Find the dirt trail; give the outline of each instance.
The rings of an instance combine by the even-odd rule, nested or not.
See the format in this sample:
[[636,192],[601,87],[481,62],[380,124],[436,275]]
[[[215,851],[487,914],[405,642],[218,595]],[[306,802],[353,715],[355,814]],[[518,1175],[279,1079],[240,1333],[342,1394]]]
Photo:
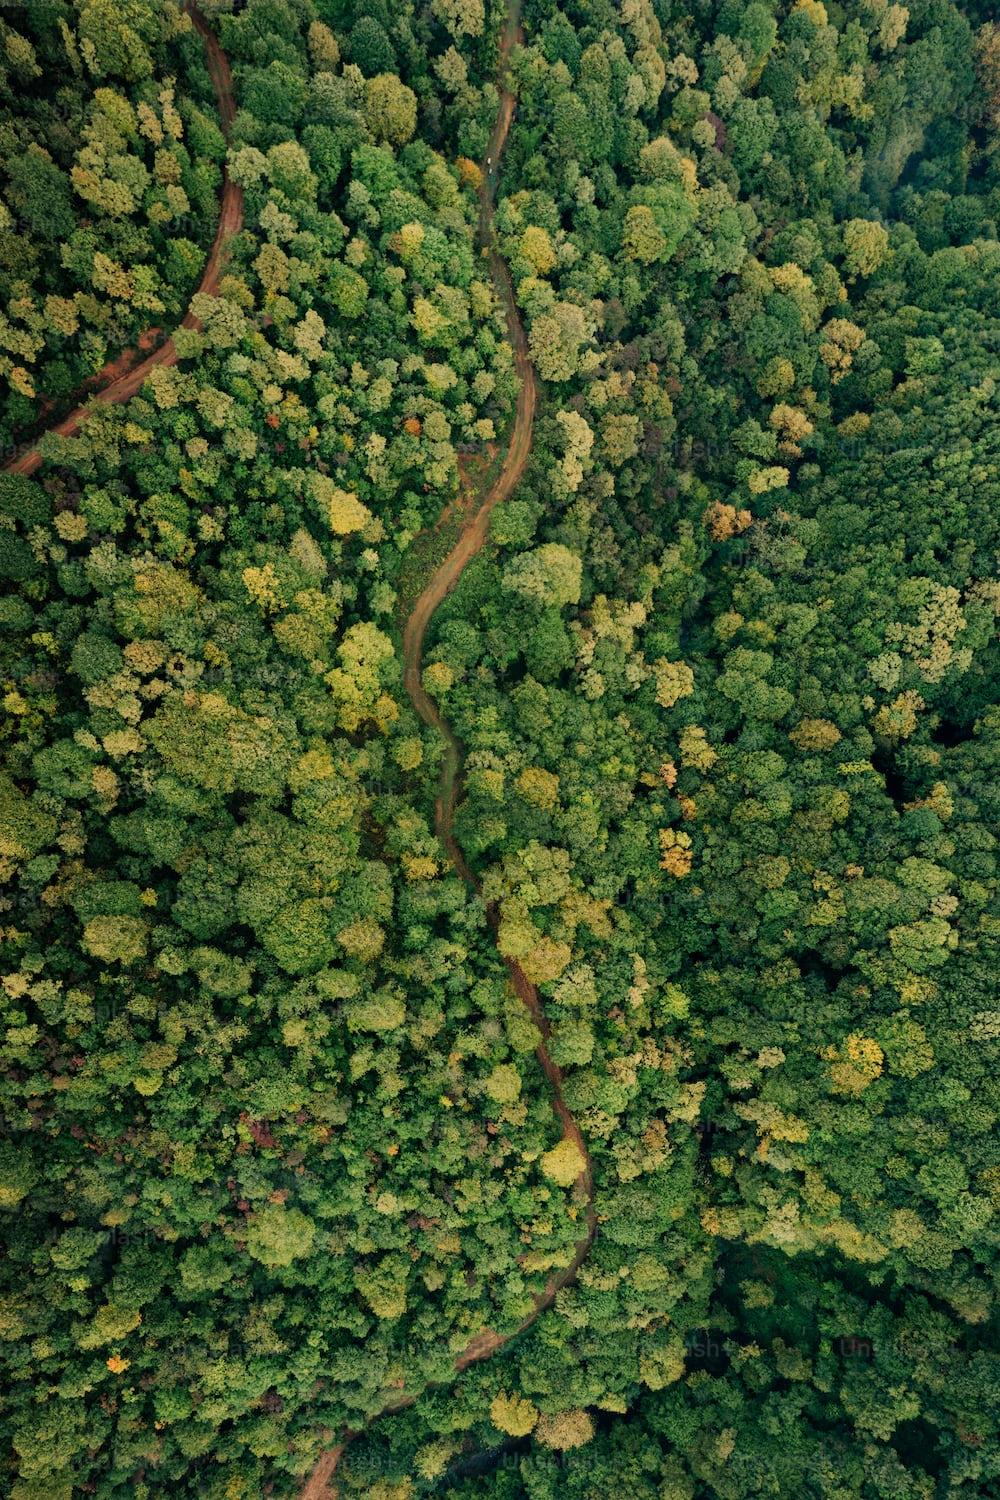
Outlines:
[[[483,169],[478,231],[494,284],[502,300],[520,384],[509,444],[499,474],[469,516],[456,545],[433,574],[414,605],[403,633],[404,685],[420,717],[443,737],[446,747],[436,811],[436,830],[457,871],[472,887],[478,885],[451,830],[462,756],[459,741],[421,684],[423,639],[434,612],[486,541],[491,510],[510,495],[520,479],[530,453],[537,391],[525,334],[507,267],[496,248],[493,215],[497,170],[514,113],[515,97],[504,86]],[[456,1373],[491,1356],[528,1328],[573,1278],[589,1252],[596,1229],[591,1162],[580,1129],[563,1101],[561,1072],[545,1046],[550,1030],[537,990],[514,961],[504,959],[513,989],[531,1014],[542,1038],[535,1054],[551,1088],[553,1108],[565,1138],[575,1143],[585,1164],[576,1185],[586,1201],[585,1230],[570,1261],[535,1298],[532,1313],[504,1335],[485,1327],[453,1361]],[[134,350],[119,356],[91,379],[107,381],[93,397],[47,431],[71,437],[97,404],[113,406],[137,394],[152,368],[176,364],[178,356],[172,336],[133,367],[123,368],[149,344],[149,331]],[[198,291],[216,295],[228,257],[228,240],[243,227],[243,193],[225,172],[216,234]],[[191,3],[187,8],[204,42],[222,130],[228,136],[236,111],[228,61],[200,11]],[[330,1482],[348,1442],[360,1434],[352,1431],[321,1457],[300,1493],[300,1500],[335,1500]],[[499,60],[501,78],[513,46],[521,40],[520,0],[510,0]],[[36,442],[3,466],[8,472],[30,475],[43,458]],[[384,1408],[377,1416],[390,1416],[414,1404],[416,1392]],[[180,326],[198,330],[202,323],[189,311]],[[499,920],[495,907],[487,906],[487,917],[495,934]]]
[[[486,253],[492,279],[502,301],[520,385],[508,447],[499,474],[470,513],[455,546],[434,572],[413,606],[403,631],[404,687],[421,719],[441,735],[446,747],[436,808],[436,831],[458,873],[475,889],[479,886],[454,835],[453,823],[462,759],[460,742],[421,683],[424,636],[435,611],[487,540],[490,513],[497,504],[509,497],[521,478],[530,453],[537,389],[526,337],[507,267],[496,247],[493,216],[497,171],[515,109],[515,97],[508,87],[502,88],[497,118],[489,142],[480,193],[479,241]],[[493,1355],[527,1329],[574,1277],[588,1254],[596,1231],[592,1166],[582,1133],[563,1099],[561,1069],[551,1058],[546,1043],[551,1031],[537,990],[516,962],[504,958],[512,988],[529,1011],[542,1037],[535,1054],[550,1087],[553,1107],[564,1136],[576,1145],[585,1164],[575,1186],[586,1199],[585,1232],[575,1246],[573,1258],[535,1297],[532,1311],[517,1327],[503,1334],[485,1327],[453,1361],[456,1373]],[[360,1434],[360,1430],[344,1432],[341,1442],[321,1456],[299,1496],[299,1500],[337,1500],[331,1482],[347,1445]],[[520,0],[510,0],[499,60],[501,79],[513,45],[521,41]],[[411,1407],[419,1393],[414,1393],[382,1409],[368,1424]],[[488,923],[496,936],[500,917],[493,904],[487,906]]]
[[[89,401],[76,407],[68,416],[46,430],[62,436],[74,435],[96,405],[114,405],[125,401],[137,394],[153,367],[175,365],[178,357],[173,337],[169,337],[136,365],[131,363],[135,351],[128,351],[107,364],[90,382],[101,385]],[[209,295],[216,295],[228,258],[228,242],[243,226],[243,193],[224,170],[219,219],[214,240],[198,290]],[[236,113],[229,62],[201,12],[191,3],[187,9],[205,44],[207,66],[215,91],[220,125],[227,138]],[[31,475],[43,460],[37,441],[23,450],[2,467],[9,473]],[[200,329],[202,324],[189,310],[180,324],[183,328]],[[149,338],[147,332],[139,342],[140,350]]]

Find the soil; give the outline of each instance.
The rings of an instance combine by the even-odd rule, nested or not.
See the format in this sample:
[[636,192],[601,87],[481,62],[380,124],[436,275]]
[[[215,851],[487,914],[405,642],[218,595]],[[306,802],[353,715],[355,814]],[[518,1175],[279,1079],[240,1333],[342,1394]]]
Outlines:
[[[158,336],[158,330],[150,329],[142,336],[137,347],[118,356],[87,382],[95,388],[92,396],[46,431],[63,436],[73,436],[97,405],[115,405],[136,396],[153,367],[176,365],[178,357],[174,339],[170,336],[136,363],[137,354],[144,352]],[[241,230],[243,222],[243,191],[224,171],[219,218],[215,235],[198,291],[210,295],[216,295],[228,260],[228,247],[231,237]],[[187,8],[194,24],[204,40],[208,68],[215,91],[219,118],[224,133],[228,136],[236,111],[229,63],[203,16],[194,5]],[[4,467],[8,473],[31,475],[43,461],[38,442],[18,452]],[[189,311],[182,321],[182,328],[201,329],[201,322]]]
[[[462,752],[458,738],[422,685],[423,644],[432,616],[487,540],[490,515],[495,506],[511,495],[522,476],[530,453],[538,388],[508,269],[496,248],[493,215],[497,170],[514,113],[515,95],[505,86],[489,143],[480,192],[479,237],[488,259],[490,272],[503,305],[521,387],[506,452],[499,473],[478,500],[468,505],[458,540],[427,581],[414,604],[403,628],[404,687],[421,719],[440,734],[446,746],[435,818],[437,834],[457,872],[475,889],[479,887],[452,829],[461,774]],[[585,1230],[568,1265],[553,1276],[534,1300],[533,1311],[516,1327],[502,1334],[490,1328],[481,1329],[453,1362],[456,1373],[495,1354],[531,1326],[540,1313],[551,1306],[559,1290],[572,1281],[590,1251],[596,1229],[592,1165],[580,1128],[563,1100],[561,1071],[550,1055],[546,1044],[551,1031],[537,990],[515,961],[504,959],[512,987],[531,1015],[541,1038],[535,1054],[550,1087],[553,1108],[565,1138],[575,1143],[585,1164],[575,1188],[585,1200]],[[320,1458],[299,1495],[299,1500],[337,1500],[332,1480],[346,1447],[361,1431],[348,1431]],[[520,0],[511,0],[500,55],[501,78],[513,45],[521,41]],[[383,1408],[370,1422],[406,1409],[418,1398],[416,1392]],[[495,936],[499,925],[499,912],[490,904],[486,914]]]

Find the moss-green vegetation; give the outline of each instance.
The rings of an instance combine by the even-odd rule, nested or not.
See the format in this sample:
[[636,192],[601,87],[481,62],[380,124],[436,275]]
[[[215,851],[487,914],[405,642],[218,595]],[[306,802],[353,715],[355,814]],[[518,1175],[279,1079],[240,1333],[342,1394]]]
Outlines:
[[[35,476],[0,475],[3,685],[0,1217],[7,1251],[0,1289],[0,1488],[17,1500],[291,1497],[335,1438],[410,1395],[416,1400],[354,1441],[336,1475],[344,1499],[577,1500],[619,1493],[642,1500],[981,1500],[998,1479],[997,1159],[1000,434],[997,401],[1000,40],[983,4],[531,0],[510,69],[519,100],[498,180],[495,221],[541,386],[528,470],[428,631],[423,680],[465,751],[454,830],[483,896],[452,870],[431,821],[442,746],[403,691],[398,626],[461,527],[459,457],[468,456],[473,507],[503,458],[518,388],[501,303],[477,244],[480,174],[497,111],[498,0],[217,0],[204,10],[232,65],[237,108],[227,155],[201,42],[178,7],[151,0],[45,0],[0,18],[0,430],[9,440],[149,326],[177,327],[211,241],[224,158],[246,209],[219,286],[133,400],[96,409],[73,436],[48,435]],[[578,1246],[588,1205],[504,957],[538,988],[564,1095],[592,1156],[597,1233],[577,1276],[533,1322],[537,1302]],[[455,1377],[454,1357],[525,1322],[521,1335]]]

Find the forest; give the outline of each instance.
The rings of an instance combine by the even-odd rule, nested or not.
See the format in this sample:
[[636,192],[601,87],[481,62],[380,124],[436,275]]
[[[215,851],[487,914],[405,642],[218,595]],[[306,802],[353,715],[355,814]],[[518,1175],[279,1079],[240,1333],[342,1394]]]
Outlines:
[[985,1500],[1000,1493],[1000,27],[983,0],[18,0],[0,11],[0,1495],[29,1500]]

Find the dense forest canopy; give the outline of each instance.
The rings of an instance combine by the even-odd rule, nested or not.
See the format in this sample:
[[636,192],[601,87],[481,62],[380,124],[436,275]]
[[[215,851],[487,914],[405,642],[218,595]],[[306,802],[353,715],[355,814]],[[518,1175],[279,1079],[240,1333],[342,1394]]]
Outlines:
[[[31,0],[0,14],[0,484],[2,1019],[0,1489],[14,1500],[319,1499],[323,1472],[346,1500],[591,1500],[618,1493],[641,1500],[977,1500],[1000,1492],[998,952],[1000,948],[1000,28],[978,0],[524,0],[201,0]],[[407,663],[407,622],[486,504],[490,514]],[[127,400],[113,381],[156,350]]]

